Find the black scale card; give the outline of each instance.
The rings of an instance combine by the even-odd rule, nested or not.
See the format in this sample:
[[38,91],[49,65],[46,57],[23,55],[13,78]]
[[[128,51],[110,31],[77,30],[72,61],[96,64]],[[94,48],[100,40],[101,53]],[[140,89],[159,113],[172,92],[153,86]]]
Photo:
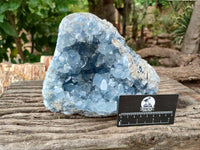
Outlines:
[[117,121],[117,125],[118,127],[127,126],[132,126],[151,125],[156,125],[173,124],[174,122],[175,113],[178,99],[178,95],[176,94],[172,94],[170,95],[123,95],[119,97],[118,114]]

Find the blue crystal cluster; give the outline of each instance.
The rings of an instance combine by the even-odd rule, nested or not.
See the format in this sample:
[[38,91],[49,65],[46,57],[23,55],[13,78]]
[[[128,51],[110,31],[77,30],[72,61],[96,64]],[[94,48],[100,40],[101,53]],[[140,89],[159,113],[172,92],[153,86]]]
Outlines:
[[43,85],[43,97],[46,108],[53,112],[60,112],[68,115],[75,114],[79,114],[87,116],[108,116],[117,113],[117,109],[118,99],[120,95],[151,94],[156,94],[158,89],[159,77],[151,66],[131,49],[125,45],[125,40],[117,31],[113,25],[105,20],[102,20],[93,14],[87,13],[75,13],[65,17],[60,24],[56,48],[53,59],[46,74],[46,75]]

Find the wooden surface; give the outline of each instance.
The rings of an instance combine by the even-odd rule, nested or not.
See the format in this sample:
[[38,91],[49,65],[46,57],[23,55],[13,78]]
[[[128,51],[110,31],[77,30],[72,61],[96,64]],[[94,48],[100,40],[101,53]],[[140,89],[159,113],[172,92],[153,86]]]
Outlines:
[[58,113],[54,114],[45,109],[42,100],[42,95],[41,91],[42,87],[42,81],[30,81],[14,83],[8,87],[7,91],[0,97],[0,150],[39,150],[37,149],[46,150],[84,149],[137,149],[135,150],[144,149],[188,149],[195,150],[199,149],[200,145],[200,96],[198,93],[176,81],[165,77],[161,77],[159,92],[160,94],[167,93],[179,93],[179,102],[174,125],[160,125],[136,127],[116,127],[116,117],[98,118],[85,118],[81,116],[66,116]]

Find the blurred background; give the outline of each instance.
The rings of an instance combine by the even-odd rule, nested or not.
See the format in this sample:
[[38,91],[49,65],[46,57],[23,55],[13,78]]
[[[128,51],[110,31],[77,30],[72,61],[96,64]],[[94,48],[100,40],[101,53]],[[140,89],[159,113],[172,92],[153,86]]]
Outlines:
[[30,63],[39,62],[42,55],[53,55],[55,49],[58,31],[58,27],[63,17],[71,13],[80,12],[90,12],[100,17],[109,21],[117,28],[121,35],[125,37],[128,45],[135,51],[147,47],[151,47],[157,45],[161,47],[166,47],[181,50],[186,33],[194,7],[195,1],[191,0],[185,1],[149,0],[0,0],[0,62],[23,63]]

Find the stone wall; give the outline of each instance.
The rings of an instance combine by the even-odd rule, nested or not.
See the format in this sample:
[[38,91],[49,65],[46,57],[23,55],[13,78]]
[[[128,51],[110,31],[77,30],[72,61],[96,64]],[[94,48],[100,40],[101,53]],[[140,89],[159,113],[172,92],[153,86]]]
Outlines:
[[24,64],[18,64],[4,63],[0,63],[0,94],[2,94],[5,90],[11,83],[19,81],[34,80],[44,80],[46,71],[47,71],[49,65],[51,60],[52,60],[52,56],[43,56],[41,57],[41,61],[40,63],[28,64],[30,63]]
[[[165,33],[161,33],[157,35],[153,35],[152,30],[151,32],[148,28],[144,28],[143,36],[143,40],[138,40],[139,43],[138,44],[143,46],[137,47],[137,45],[132,38],[132,27],[130,24],[126,29],[126,36],[127,44],[132,47],[131,45],[136,45],[137,50],[147,47],[147,48],[150,47],[157,46],[167,48],[171,48],[175,49],[180,50],[181,46],[176,44],[173,42],[174,36],[173,34]],[[140,37],[141,35],[140,31],[138,31],[138,36]]]
[[171,34],[166,33],[163,33],[159,34],[157,36],[153,36],[149,37],[147,35],[146,40],[146,46],[149,47],[154,46],[158,46],[167,48],[171,48],[173,45],[172,46],[173,35]]

